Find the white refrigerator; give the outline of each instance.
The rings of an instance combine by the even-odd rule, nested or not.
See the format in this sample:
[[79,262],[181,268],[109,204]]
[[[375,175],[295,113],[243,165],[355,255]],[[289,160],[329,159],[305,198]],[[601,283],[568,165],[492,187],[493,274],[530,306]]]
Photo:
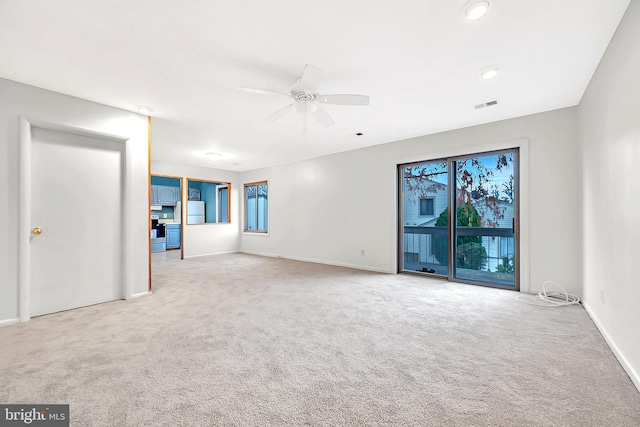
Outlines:
[[187,201],[187,224],[200,224],[205,223],[205,206],[203,201]]

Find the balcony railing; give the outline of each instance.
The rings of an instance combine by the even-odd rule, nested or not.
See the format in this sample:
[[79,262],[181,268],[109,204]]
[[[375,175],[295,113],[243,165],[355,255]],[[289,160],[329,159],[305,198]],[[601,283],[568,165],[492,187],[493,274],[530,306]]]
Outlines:
[[[458,249],[456,253],[456,266],[454,276],[463,279],[512,286],[514,282],[514,233],[512,228],[470,227],[456,227],[456,234],[458,245]],[[447,244],[448,238],[448,227],[432,227],[404,226],[403,254],[404,252],[403,269],[409,271],[418,271],[448,276]],[[468,237],[475,237],[479,239],[464,239]],[[469,242],[473,243],[464,245]]]

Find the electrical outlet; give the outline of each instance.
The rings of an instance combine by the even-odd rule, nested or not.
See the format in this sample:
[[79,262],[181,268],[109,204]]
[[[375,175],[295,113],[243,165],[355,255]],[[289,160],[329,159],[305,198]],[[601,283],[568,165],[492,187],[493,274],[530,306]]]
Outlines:
[[163,215],[163,218],[167,218],[168,216],[167,212],[166,214],[165,212]]
[[361,249],[361,255],[364,256],[365,254],[365,250],[363,249]]
[[603,288],[601,288],[600,293],[600,295],[601,303],[604,304],[604,294],[605,292]]

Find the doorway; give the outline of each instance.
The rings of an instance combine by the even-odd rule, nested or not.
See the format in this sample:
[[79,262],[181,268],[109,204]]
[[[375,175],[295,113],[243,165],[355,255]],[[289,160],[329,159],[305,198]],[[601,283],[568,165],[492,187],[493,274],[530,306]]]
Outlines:
[[[150,221],[150,244],[152,256],[152,260],[167,258],[172,259],[183,259],[183,229],[182,225],[183,209],[183,196],[182,177],[155,174],[150,176],[150,209],[149,213]],[[169,251],[171,256],[166,256]]]
[[31,131],[31,178],[30,212],[31,234],[29,243],[30,267],[29,313],[33,316],[41,315],[123,298],[123,244],[124,142],[33,127]]
[[399,199],[399,271],[423,274],[446,278],[453,281],[508,289],[519,290],[519,253],[518,148],[398,165]]

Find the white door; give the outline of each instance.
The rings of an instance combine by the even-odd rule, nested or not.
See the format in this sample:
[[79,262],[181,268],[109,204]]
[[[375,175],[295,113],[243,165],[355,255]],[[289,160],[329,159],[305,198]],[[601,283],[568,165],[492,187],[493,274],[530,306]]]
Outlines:
[[123,174],[124,144],[110,140],[36,128],[32,128],[31,226],[32,230],[30,247],[31,262],[30,312],[34,316],[123,298],[123,232]]

